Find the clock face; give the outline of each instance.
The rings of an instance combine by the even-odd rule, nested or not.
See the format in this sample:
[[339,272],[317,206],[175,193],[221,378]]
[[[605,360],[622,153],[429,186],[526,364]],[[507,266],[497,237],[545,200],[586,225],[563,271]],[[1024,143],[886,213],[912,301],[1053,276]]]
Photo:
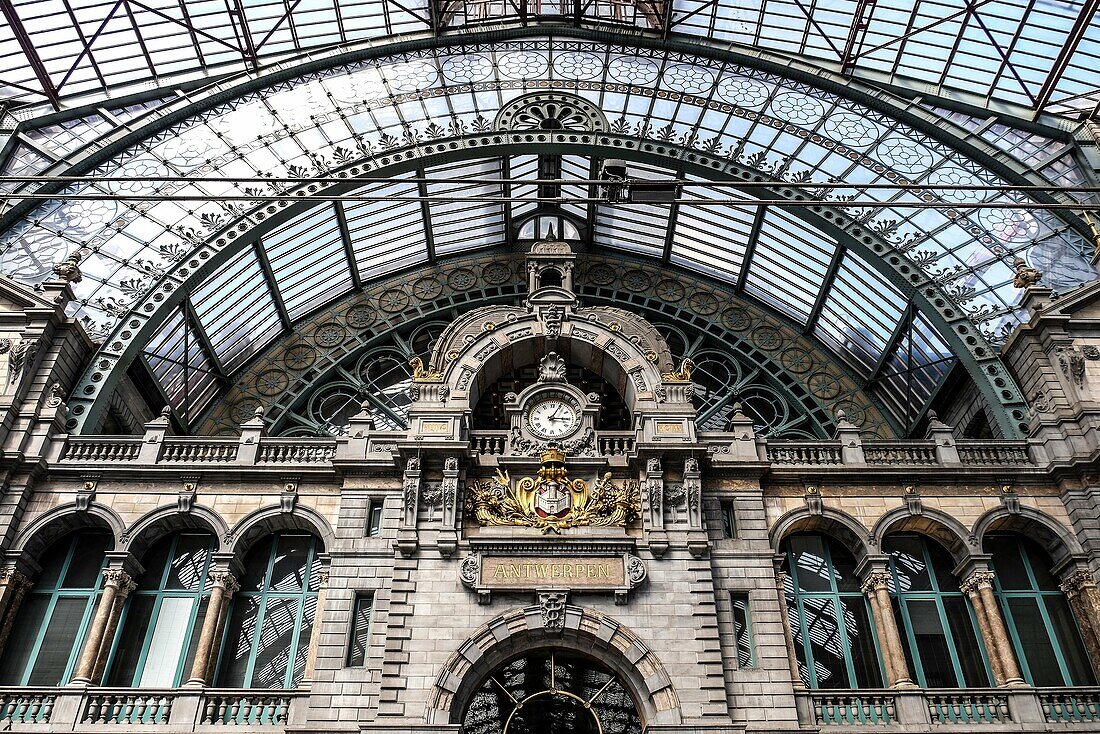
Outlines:
[[550,439],[562,438],[574,432],[580,426],[580,419],[578,411],[568,402],[560,398],[547,398],[536,403],[530,407],[527,413],[527,423],[530,431],[541,438]]

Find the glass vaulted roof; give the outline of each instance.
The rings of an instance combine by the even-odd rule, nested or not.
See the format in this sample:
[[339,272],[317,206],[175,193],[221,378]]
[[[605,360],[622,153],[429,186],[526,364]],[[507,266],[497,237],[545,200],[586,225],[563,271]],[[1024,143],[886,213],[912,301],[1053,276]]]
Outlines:
[[1100,59],[1100,24],[1095,22],[1096,4],[1090,0],[882,0],[870,3],[859,0],[673,0],[669,2],[602,0],[311,0],[305,2],[217,0],[6,0],[0,4],[6,22],[0,26],[0,99],[54,102],[78,95],[102,96],[107,90],[152,83],[165,85],[242,70],[325,47],[398,34],[437,33],[489,24],[527,23],[538,16],[590,25],[621,26],[660,37],[703,38],[802,57],[882,83],[904,86],[919,84],[924,93],[962,92],[979,98],[1056,111],[1094,108],[1100,99],[1092,76]]

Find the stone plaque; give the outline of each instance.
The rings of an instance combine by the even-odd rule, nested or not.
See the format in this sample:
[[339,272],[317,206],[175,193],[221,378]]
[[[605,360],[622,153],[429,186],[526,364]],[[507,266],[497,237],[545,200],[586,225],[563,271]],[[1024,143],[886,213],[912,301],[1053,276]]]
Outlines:
[[435,421],[425,420],[421,422],[421,433],[449,433],[451,429],[451,421],[447,420],[443,421]]
[[524,590],[548,587],[559,587],[575,589],[614,589],[628,586],[625,570],[624,558],[619,556],[487,556],[482,559],[479,587],[490,589],[503,589]]
[[658,421],[656,424],[656,433],[663,435],[681,435],[684,433],[683,424],[680,422],[666,422]]

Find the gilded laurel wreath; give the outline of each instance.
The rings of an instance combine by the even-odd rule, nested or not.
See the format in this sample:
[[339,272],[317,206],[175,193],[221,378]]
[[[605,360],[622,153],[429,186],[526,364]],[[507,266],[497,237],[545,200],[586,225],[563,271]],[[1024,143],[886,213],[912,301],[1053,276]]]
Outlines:
[[628,525],[636,521],[641,511],[639,485],[636,481],[627,480],[618,485],[613,482],[609,471],[591,484],[582,479],[570,479],[564,464],[564,455],[554,447],[541,454],[542,466],[535,477],[526,477],[514,482],[506,472],[498,471],[495,477],[470,483],[469,500],[480,526],[521,526],[539,528],[545,533],[560,533],[562,529],[583,526],[607,527]]

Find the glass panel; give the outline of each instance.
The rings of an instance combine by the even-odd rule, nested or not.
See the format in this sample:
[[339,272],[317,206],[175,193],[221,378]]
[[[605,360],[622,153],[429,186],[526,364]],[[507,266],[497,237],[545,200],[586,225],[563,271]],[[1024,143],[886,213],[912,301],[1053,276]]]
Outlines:
[[271,577],[268,584],[269,589],[281,592],[302,590],[305,576],[305,564],[312,540],[311,536],[281,534],[277,542],[277,549]]
[[1002,535],[991,535],[986,538],[985,549],[992,554],[992,564],[998,583],[1003,590],[1029,590],[1033,587],[1020,551],[1019,542],[1014,536]]
[[794,569],[800,591],[806,592],[825,591],[831,591],[832,587],[830,581],[832,573],[826,559],[823,537],[814,535],[795,535],[788,540],[790,550],[794,558]]
[[735,510],[732,502],[725,502],[721,505],[723,537],[729,539],[736,538],[736,529]]
[[924,679],[922,685],[929,687],[955,688],[959,685],[952,662],[952,654],[944,633],[936,603],[931,600],[908,600],[906,604],[910,626],[916,652],[922,666]]
[[28,685],[56,686],[66,682],[63,678],[81,632],[81,626],[88,604],[87,597],[63,597],[57,599],[53,612],[48,622],[39,652],[33,666]]
[[1025,659],[1031,675],[1031,683],[1036,686],[1061,686],[1069,684],[1064,679],[1038,603],[1035,598],[1021,598],[1009,597],[1007,603],[1020,640],[1022,657]]
[[942,602],[965,681],[966,687],[983,687],[991,685],[983,656],[983,648],[977,637],[968,601],[961,596],[944,596]]
[[173,538],[169,537],[161,540],[153,545],[142,559],[145,570],[138,582],[138,591],[150,590],[155,592],[161,588],[165,570],[172,547]]
[[56,542],[50,547],[42,561],[42,570],[34,580],[34,589],[39,590],[50,590],[56,585],[67,562],[76,538],[71,536]]
[[1044,599],[1058,645],[1071,678],[1066,685],[1095,685],[1095,676],[1084,648],[1074,616],[1064,596],[1051,594]]
[[90,589],[98,586],[100,574],[105,564],[105,553],[111,545],[110,536],[98,533],[82,533],[77,540],[73,555],[63,584],[65,588],[73,588]]
[[348,667],[359,667],[365,664],[369,640],[370,621],[372,616],[373,606],[373,595],[356,595],[353,613],[351,637],[347,661]]
[[130,597],[125,614],[124,626],[119,636],[108,678],[109,685],[120,686],[128,686],[133,685],[141,655],[152,620],[153,611],[156,601],[156,596],[152,594],[136,593]]
[[50,601],[50,596],[46,594],[30,594],[24,600],[18,612],[13,629],[18,630],[19,634],[10,634],[0,658],[0,684],[9,686],[20,685],[39,633]]
[[260,597],[238,594],[233,601],[233,608],[227,629],[227,637],[219,675],[219,685],[223,687],[238,688],[247,687],[247,673],[253,642],[257,633],[257,628],[260,606]]
[[755,658],[750,621],[749,599],[747,594],[731,594],[731,602],[733,625],[733,635],[737,658],[738,668],[755,667]]
[[376,501],[372,503],[370,510],[370,516],[368,524],[368,537],[377,537],[380,533],[382,518],[382,504]]
[[198,590],[203,579],[204,572],[214,538],[205,534],[184,534],[179,536],[165,587],[167,589],[175,589]]
[[834,578],[838,592],[844,592],[861,593],[860,581],[855,571],[856,561],[850,552],[842,545],[831,537],[827,539],[830,559],[832,563]]
[[883,685],[879,660],[868,612],[867,600],[861,597],[842,598],[845,615],[845,624],[856,680],[856,686],[875,688]]
[[1035,542],[1027,538],[1019,538],[1019,542],[1025,552],[1035,581],[1035,585],[1038,590],[1054,592],[1060,591],[1059,582],[1051,572],[1052,562],[1048,554]]
[[[833,602],[827,599],[808,597],[803,599],[807,635],[819,689],[842,689],[851,687],[844,655],[844,641]],[[795,636],[797,645],[803,643],[801,629]]]
[[269,565],[272,546],[277,538],[273,535],[268,535],[259,541],[247,555],[245,561],[245,566],[241,588],[242,592],[259,591],[263,589]]
[[911,535],[889,535],[883,543],[884,550],[891,554],[899,586],[898,593],[932,590],[931,580],[924,553],[924,545],[919,537]]
[[142,687],[171,687],[177,683],[176,676],[196,601],[192,598],[179,598],[169,597],[162,600],[156,622],[149,645],[144,667],[138,685]]
[[298,610],[298,599],[276,599],[268,598],[259,634],[259,642],[250,688],[285,688],[285,679],[290,659],[292,638],[295,628],[296,615]]

